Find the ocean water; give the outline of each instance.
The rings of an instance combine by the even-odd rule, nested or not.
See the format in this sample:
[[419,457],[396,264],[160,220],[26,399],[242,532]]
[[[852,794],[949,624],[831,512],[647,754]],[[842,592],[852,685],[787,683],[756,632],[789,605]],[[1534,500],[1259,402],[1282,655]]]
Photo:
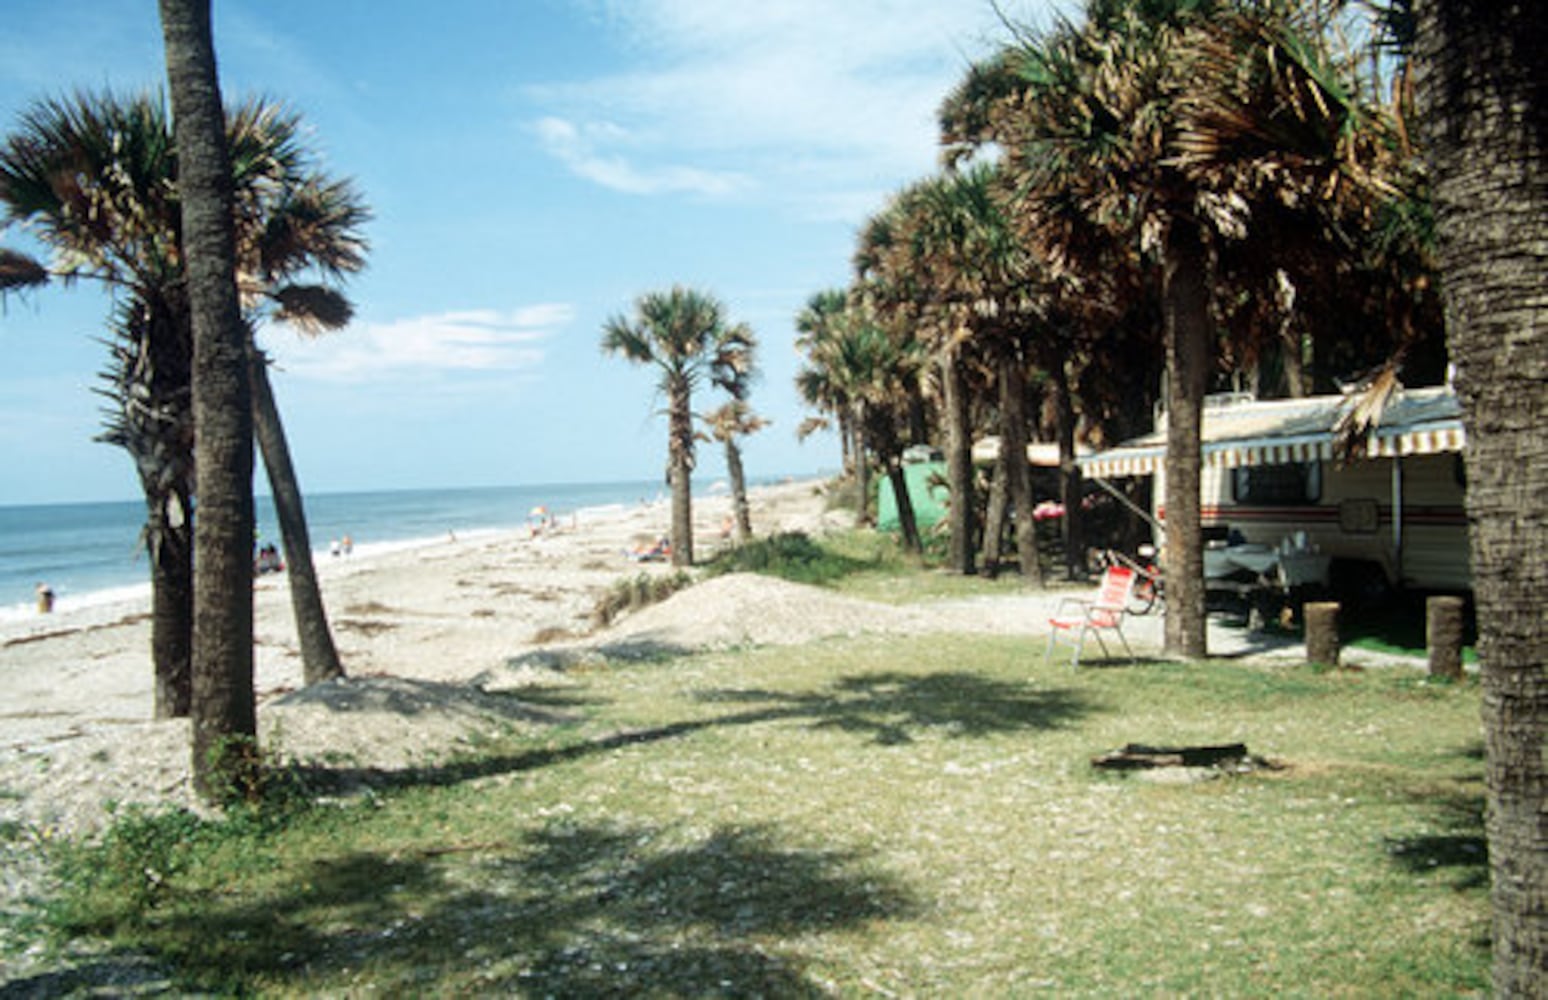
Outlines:
[[[0,621],[36,615],[36,586],[46,582],[54,591],[61,611],[149,592],[149,568],[140,540],[145,508],[141,501],[0,507]],[[320,558],[326,558],[331,543],[348,536],[359,555],[465,534],[523,527],[539,505],[560,518],[575,512],[659,500],[662,490],[659,480],[585,484],[556,484],[493,488],[308,494],[305,501],[311,543]],[[269,497],[257,497],[258,543],[282,544]]]

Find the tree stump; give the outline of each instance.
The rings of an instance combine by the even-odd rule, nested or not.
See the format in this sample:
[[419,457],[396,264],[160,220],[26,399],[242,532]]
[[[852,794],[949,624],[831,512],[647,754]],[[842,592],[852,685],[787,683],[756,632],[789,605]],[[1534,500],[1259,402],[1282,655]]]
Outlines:
[[1334,667],[1339,666],[1340,648],[1338,630],[1339,603],[1335,602],[1309,602],[1303,607],[1307,662]]
[[1427,599],[1427,626],[1426,635],[1430,676],[1460,681],[1463,676],[1461,653],[1463,636],[1464,600],[1457,596],[1432,596]]

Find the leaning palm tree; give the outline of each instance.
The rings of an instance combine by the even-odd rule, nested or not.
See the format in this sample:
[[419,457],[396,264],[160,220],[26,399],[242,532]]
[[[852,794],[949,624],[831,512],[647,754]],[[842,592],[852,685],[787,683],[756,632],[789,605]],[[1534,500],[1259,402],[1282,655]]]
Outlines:
[[[26,227],[54,250],[54,273],[67,280],[88,276],[106,282],[123,296],[114,314],[112,350],[105,393],[113,402],[103,438],[130,451],[147,501],[146,542],[156,596],[152,644],[158,679],[157,715],[187,714],[191,577],[193,441],[189,394],[190,328],[179,221],[176,152],[164,102],[144,96],[129,99],[86,95],[34,105],[0,151],[0,199],[10,223]],[[325,284],[297,284],[311,270],[330,280],[362,267],[364,244],[357,232],[367,213],[350,186],[321,176],[301,152],[299,119],[268,104],[249,103],[227,114],[227,140],[234,186],[238,283],[248,326],[266,317],[319,329],[343,325],[349,304]],[[259,438],[280,512],[308,683],[340,672],[315,582],[299,499],[263,368],[253,364]],[[248,334],[249,361],[258,357]]]
[[673,565],[690,566],[693,560],[691,478],[694,461],[694,433],[692,423],[692,393],[706,381],[740,399],[746,395],[752,373],[756,338],[745,324],[729,325],[721,302],[710,294],[676,285],[670,291],[648,293],[637,299],[633,317],[616,315],[604,323],[601,347],[605,354],[618,355],[634,363],[655,366],[660,372],[658,387],[666,398],[668,421],[668,476],[672,493],[671,547]]
[[737,541],[744,544],[752,539],[752,528],[744,467],[739,439],[761,430],[769,425],[770,421],[754,413],[745,401],[734,399],[701,416],[709,431],[711,438],[721,443],[724,449],[727,471],[732,498]]

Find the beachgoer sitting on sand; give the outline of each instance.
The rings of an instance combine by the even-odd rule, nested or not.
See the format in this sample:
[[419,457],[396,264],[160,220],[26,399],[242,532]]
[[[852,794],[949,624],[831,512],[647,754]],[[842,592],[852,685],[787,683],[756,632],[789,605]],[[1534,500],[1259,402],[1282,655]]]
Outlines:
[[255,575],[281,572],[284,568],[283,562],[275,545],[271,543],[261,547],[255,559]]
[[669,539],[665,536],[661,536],[653,541],[638,541],[627,554],[630,559],[637,561],[651,561],[662,560],[670,556],[671,549]]

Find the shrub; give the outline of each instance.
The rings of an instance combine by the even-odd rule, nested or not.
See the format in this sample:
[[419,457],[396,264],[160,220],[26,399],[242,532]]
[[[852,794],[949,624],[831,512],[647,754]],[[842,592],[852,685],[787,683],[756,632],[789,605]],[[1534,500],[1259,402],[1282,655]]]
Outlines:
[[845,555],[814,541],[802,532],[786,532],[754,540],[717,554],[704,569],[705,576],[715,576],[733,572],[752,572],[806,584],[828,584],[862,570],[877,568],[877,560],[864,560]]
[[693,584],[693,578],[687,571],[679,570],[670,574],[641,573],[615,582],[598,600],[591,613],[592,625],[597,628],[607,627],[623,613],[637,610],[663,600]]

